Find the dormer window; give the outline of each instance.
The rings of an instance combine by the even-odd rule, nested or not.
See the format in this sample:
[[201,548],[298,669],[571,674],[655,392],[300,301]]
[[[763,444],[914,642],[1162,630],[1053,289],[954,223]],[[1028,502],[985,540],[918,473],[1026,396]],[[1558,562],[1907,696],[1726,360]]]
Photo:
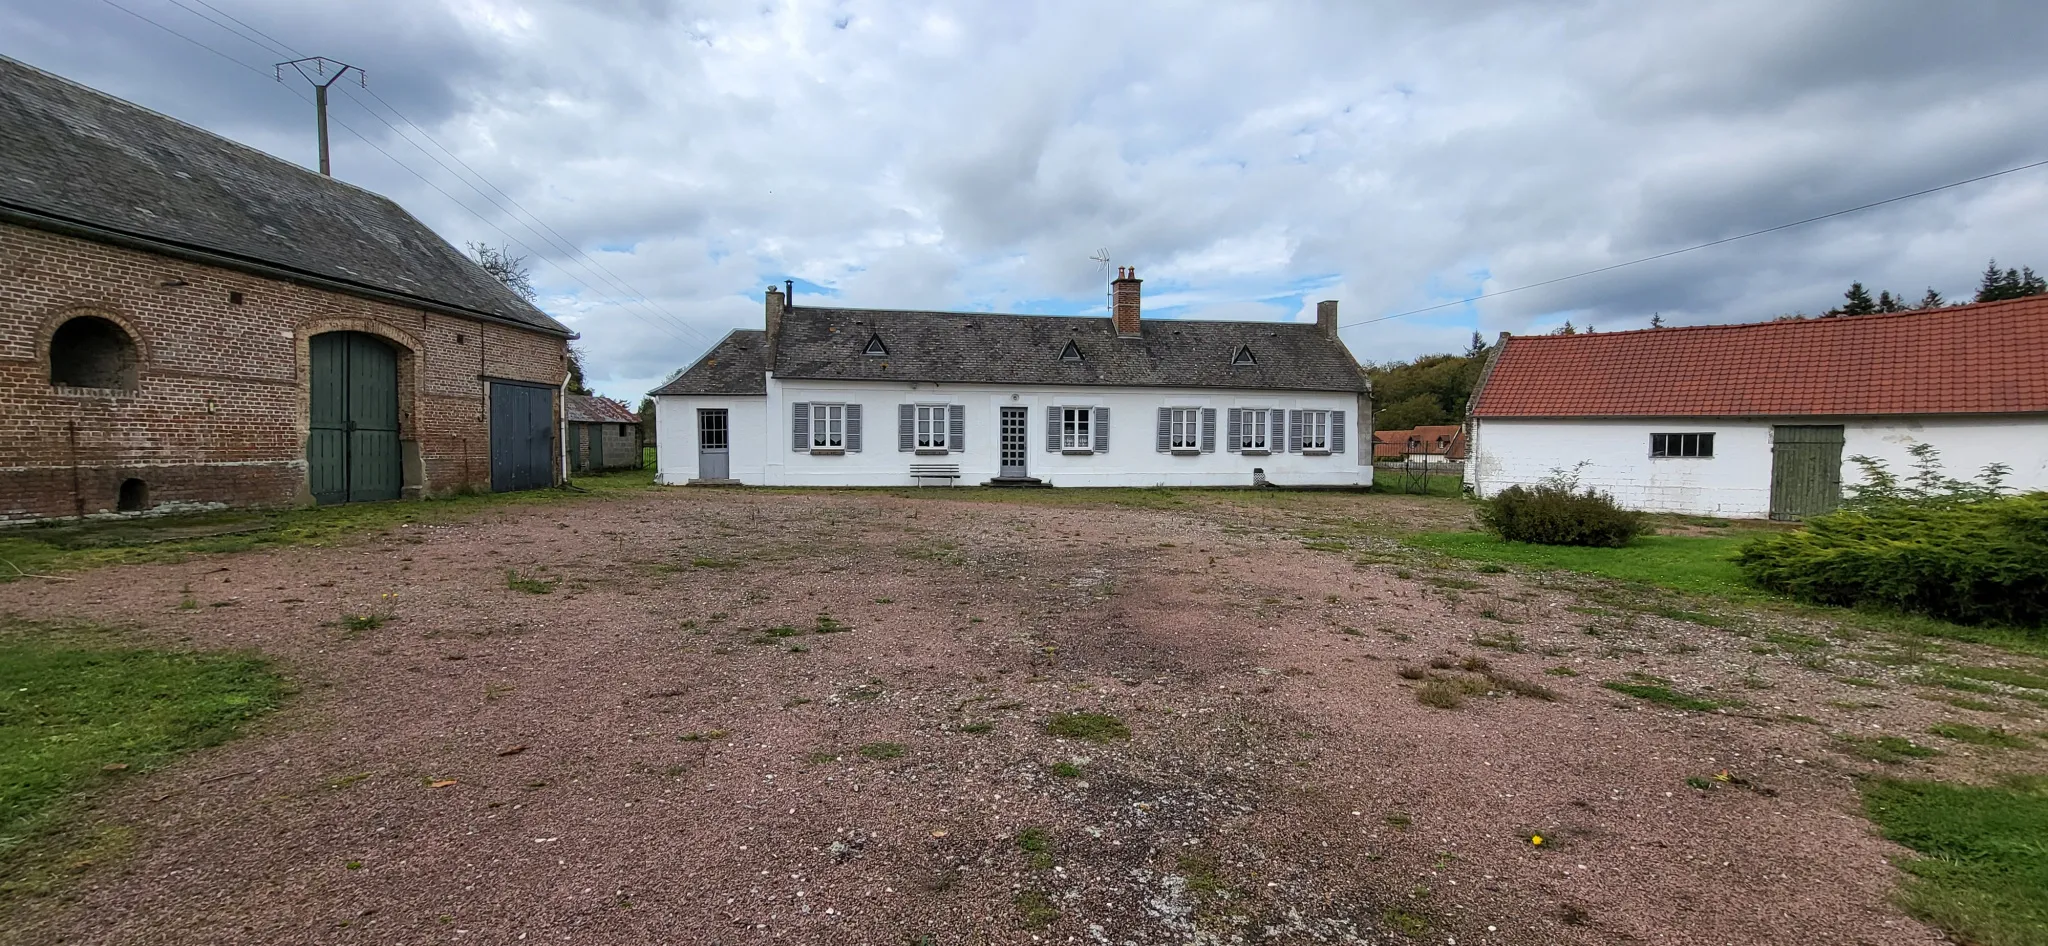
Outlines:
[[1074,341],[1069,340],[1060,355],[1060,360],[1067,362],[1079,362],[1083,360],[1082,354],[1077,345]]
[[1231,365],[1236,366],[1255,366],[1257,362],[1249,346],[1240,346],[1233,355]]
[[876,333],[870,337],[863,350],[863,354],[869,356],[885,356],[889,354],[887,347]]

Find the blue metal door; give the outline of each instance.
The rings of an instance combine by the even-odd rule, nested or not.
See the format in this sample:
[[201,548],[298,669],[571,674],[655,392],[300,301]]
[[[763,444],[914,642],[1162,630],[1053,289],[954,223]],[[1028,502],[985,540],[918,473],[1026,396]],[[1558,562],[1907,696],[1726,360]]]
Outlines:
[[514,382],[492,381],[490,387],[490,431],[492,486],[494,491],[514,491],[552,486],[554,481],[555,441],[554,388]]

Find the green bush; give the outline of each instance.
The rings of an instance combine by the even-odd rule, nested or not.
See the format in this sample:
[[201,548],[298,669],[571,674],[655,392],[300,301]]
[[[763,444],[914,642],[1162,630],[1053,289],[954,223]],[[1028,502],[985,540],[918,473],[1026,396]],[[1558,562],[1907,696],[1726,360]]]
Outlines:
[[1576,489],[1575,477],[1558,476],[1532,487],[1512,486],[1498,493],[1480,507],[1479,518],[1483,528],[1505,540],[1552,545],[1622,547],[1651,529],[1644,514],[1620,507],[1607,493]]
[[1736,559],[1748,580],[1761,588],[1814,602],[1846,606],[1871,605],[1930,615],[1959,623],[2039,627],[2048,622],[2048,493],[1960,501],[1887,501],[1809,519],[1801,531],[1762,536],[1743,548]]

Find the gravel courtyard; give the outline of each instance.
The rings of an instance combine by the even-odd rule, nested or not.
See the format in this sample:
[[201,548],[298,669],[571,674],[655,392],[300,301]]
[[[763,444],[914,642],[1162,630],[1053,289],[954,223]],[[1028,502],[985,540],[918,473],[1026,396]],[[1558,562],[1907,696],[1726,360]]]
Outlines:
[[[0,939],[23,943],[1014,943],[1899,944],[1943,941],[1891,905],[1894,848],[1858,814],[1857,772],[1975,777],[2014,762],[1970,750],[1883,765],[1856,756],[1844,734],[1922,734],[1933,721],[1999,716],[1914,696],[1885,656],[1907,645],[1778,614],[1699,615],[1594,581],[1476,570],[1403,548],[1387,536],[1464,511],[1454,502],[1365,495],[1160,494],[1121,504],[1042,494],[1016,497],[672,490],[490,510],[459,524],[411,525],[334,549],[300,548],[83,571],[75,581],[0,585],[0,612],[119,625],[133,643],[257,651],[275,659],[300,693],[244,737],[111,792],[96,817],[134,830],[128,855],[81,869],[64,894],[31,904]],[[1689,711],[1602,687],[1633,679],[1726,704]]]

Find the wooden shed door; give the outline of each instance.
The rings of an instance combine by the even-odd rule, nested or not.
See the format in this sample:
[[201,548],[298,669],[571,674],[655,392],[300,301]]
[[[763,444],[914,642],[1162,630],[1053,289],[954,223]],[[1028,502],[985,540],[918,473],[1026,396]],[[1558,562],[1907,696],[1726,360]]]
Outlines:
[[1772,519],[1789,520],[1823,514],[1834,510],[1840,505],[1841,469],[1845,430],[1841,425],[1777,426],[1773,428],[1773,461],[1770,514]]
[[319,504],[397,499],[401,493],[396,352],[381,339],[364,333],[338,332],[313,336],[309,341],[311,409],[307,453],[311,491]]
[[494,491],[510,491],[553,486],[554,446],[554,387],[495,381],[490,384],[490,430],[492,485]]

